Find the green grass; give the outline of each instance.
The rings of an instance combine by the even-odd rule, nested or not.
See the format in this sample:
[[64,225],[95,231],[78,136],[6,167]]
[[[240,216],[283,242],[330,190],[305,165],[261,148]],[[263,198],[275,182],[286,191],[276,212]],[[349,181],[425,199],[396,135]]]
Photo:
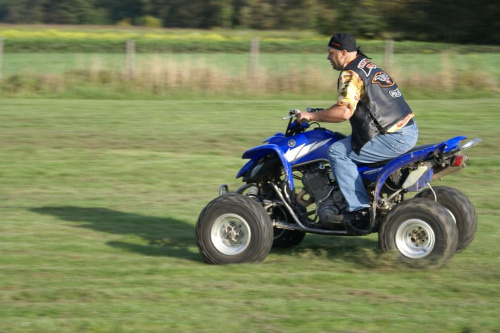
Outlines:
[[[231,101],[217,100],[168,101],[128,100],[54,100],[2,99],[0,110],[0,331],[13,332],[407,332],[499,332],[498,324],[500,261],[497,254],[500,186],[500,151],[498,99],[410,101],[419,122],[421,144],[434,142],[458,135],[481,136],[485,142],[471,150],[469,166],[459,174],[450,176],[438,184],[457,187],[471,198],[479,214],[479,227],[476,238],[467,250],[455,256],[445,268],[439,270],[413,271],[394,267],[379,255],[376,235],[350,238],[308,235],[299,247],[285,251],[274,251],[260,264],[213,266],[203,263],[194,241],[194,228],[198,214],[207,202],[217,196],[220,183],[228,183],[233,189],[242,182],[233,178],[243,163],[240,154],[274,132],[283,130],[285,122],[280,119],[290,107],[325,106],[332,101],[254,100]],[[348,132],[348,124],[326,126]]]
[[[3,74],[7,75],[29,73],[36,74],[60,74],[70,70],[85,70],[98,65],[101,69],[126,70],[126,59],[125,54],[101,53],[34,53],[12,54],[6,53],[3,57]],[[143,66],[155,61],[171,61],[179,63],[202,63],[237,74],[246,73],[250,58],[250,54],[238,54],[224,53],[212,54],[176,53],[172,54],[164,53],[157,54],[136,54],[136,66]],[[326,58],[327,54],[326,49],[324,53],[305,54],[297,53],[268,54],[264,53],[259,56],[259,66],[275,72],[289,72],[295,69],[312,69],[324,71],[330,68]],[[442,71],[443,56],[439,54],[396,54],[393,63],[404,73],[424,73],[429,74]],[[500,76],[500,66],[497,60],[499,54],[452,54],[449,61],[454,71],[473,70],[488,71],[498,80]],[[375,63],[383,67],[384,57],[381,53],[369,54]]]

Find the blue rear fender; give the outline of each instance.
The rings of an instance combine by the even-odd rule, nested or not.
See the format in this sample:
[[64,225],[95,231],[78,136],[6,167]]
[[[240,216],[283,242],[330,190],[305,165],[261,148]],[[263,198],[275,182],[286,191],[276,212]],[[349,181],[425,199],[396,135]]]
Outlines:
[[442,142],[440,143],[420,146],[415,148],[409,152],[389,162],[385,166],[371,169],[365,166],[361,166],[359,170],[362,176],[362,178],[371,180],[376,182],[375,192],[374,195],[376,199],[378,197],[383,186],[390,174],[399,169],[409,164],[419,161],[427,159],[438,153],[445,153],[457,148],[460,141],[466,139],[466,136],[458,136]]

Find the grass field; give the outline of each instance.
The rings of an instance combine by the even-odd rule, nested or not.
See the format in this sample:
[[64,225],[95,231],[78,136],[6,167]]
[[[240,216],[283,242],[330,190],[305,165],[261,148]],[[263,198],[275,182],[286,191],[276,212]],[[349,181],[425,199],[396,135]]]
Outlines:
[[[485,142],[471,150],[469,166],[459,174],[450,176],[438,184],[456,187],[468,195],[477,207],[479,227],[475,240],[465,252],[456,255],[444,269],[415,271],[396,268],[379,256],[376,235],[354,238],[308,235],[299,247],[285,251],[274,251],[260,264],[213,266],[203,263],[194,241],[194,228],[198,214],[207,202],[217,196],[220,183],[228,183],[233,189],[241,183],[233,177],[244,162],[240,157],[243,151],[258,144],[272,133],[284,130],[285,122],[280,119],[290,107],[325,106],[332,101],[186,100],[155,101],[141,100],[98,100],[0,99],[0,332],[398,332],[500,332],[498,309],[500,305],[500,260],[497,253],[499,236],[500,150],[498,99],[410,101],[419,122],[420,144],[431,143],[458,135],[481,136]],[[326,126],[348,132],[347,124]]]
[[[255,97],[262,99],[321,99],[329,97],[336,88],[337,73],[331,70],[325,54],[271,54],[261,53],[255,65],[251,65],[250,55],[225,53],[203,54],[176,54],[170,53],[136,54],[131,72],[127,68],[125,55],[108,53],[89,54],[25,53],[4,55],[2,71],[4,80],[0,80],[0,97],[24,97],[124,99],[136,98],[175,99],[183,98],[228,99]],[[497,54],[395,54],[392,66],[386,67],[383,54],[371,54],[374,62],[389,71],[409,99],[442,99],[490,97],[499,96],[500,68]]]
[[[28,53],[24,54],[4,54],[3,59],[3,75],[22,74],[60,74],[72,70],[86,70],[96,65],[105,70],[117,70],[126,71],[126,54],[98,53],[85,54],[81,53],[67,53],[63,54],[51,53]],[[246,73],[250,58],[250,54],[232,54],[228,53],[206,54],[183,53],[179,54],[159,53],[161,54],[137,54],[135,60],[139,69],[161,61],[170,61],[188,64],[203,63],[228,72],[238,74]],[[292,70],[311,69],[324,71],[330,69],[326,58],[327,52],[322,53],[306,54],[269,54],[263,53],[259,55],[258,63],[264,70],[275,72],[288,72]],[[461,71],[472,70],[484,71],[488,70],[493,77],[500,79],[500,66],[497,62],[499,54],[450,54],[449,61],[455,70]],[[443,66],[443,54],[397,54],[393,61],[397,67],[410,73],[419,72],[423,74],[429,74],[441,71]],[[376,64],[384,65],[384,55],[375,53],[370,55]]]
[[[25,53],[21,54],[7,53],[3,57],[3,75],[22,74],[60,74],[72,70],[85,70],[97,66],[105,70],[126,70],[126,54],[100,53]],[[206,54],[184,53],[159,53],[157,54],[139,54],[135,56],[136,64],[139,68],[149,66],[160,61],[171,61],[177,63],[192,64],[203,63],[234,74],[245,74],[250,60],[250,54],[238,54],[224,53]],[[264,53],[260,54],[258,63],[264,70],[279,73],[293,70],[310,69],[325,71],[330,68],[327,59],[326,48],[324,53],[303,54],[299,53],[268,54]],[[454,70],[462,71],[471,70],[489,71],[493,77],[500,79],[500,66],[497,61],[499,54],[450,54],[449,61]],[[394,65],[411,73],[419,72],[423,74],[429,74],[441,71],[443,66],[443,54],[396,54],[393,59]],[[370,55],[375,63],[383,65],[384,60],[383,54],[374,53]]]

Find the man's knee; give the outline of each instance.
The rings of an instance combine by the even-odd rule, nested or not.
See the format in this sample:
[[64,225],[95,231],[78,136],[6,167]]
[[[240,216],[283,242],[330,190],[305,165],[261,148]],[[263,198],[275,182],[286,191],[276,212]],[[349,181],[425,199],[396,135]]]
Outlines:
[[344,145],[340,142],[336,142],[329,147],[329,156],[333,159],[341,158],[346,156],[346,153]]

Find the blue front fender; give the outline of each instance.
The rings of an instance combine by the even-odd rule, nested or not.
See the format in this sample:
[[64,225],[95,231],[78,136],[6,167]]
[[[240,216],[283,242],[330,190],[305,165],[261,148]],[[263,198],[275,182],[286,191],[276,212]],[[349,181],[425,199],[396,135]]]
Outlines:
[[239,178],[243,176],[248,172],[251,171],[258,161],[263,157],[272,153],[276,153],[280,159],[283,166],[287,181],[289,186],[292,191],[294,190],[294,185],[293,180],[292,169],[290,164],[285,157],[278,145],[272,144],[268,144],[256,147],[255,147],[245,152],[242,157],[244,159],[250,159],[240,170],[235,178]]

